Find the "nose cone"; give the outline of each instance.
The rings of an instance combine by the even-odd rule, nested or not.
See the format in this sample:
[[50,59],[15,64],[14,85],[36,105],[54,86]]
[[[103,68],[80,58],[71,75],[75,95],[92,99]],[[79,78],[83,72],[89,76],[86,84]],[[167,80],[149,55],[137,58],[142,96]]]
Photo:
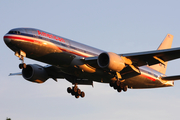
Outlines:
[[5,35],[4,37],[4,41],[7,46],[11,41],[11,39],[7,38],[9,37]]

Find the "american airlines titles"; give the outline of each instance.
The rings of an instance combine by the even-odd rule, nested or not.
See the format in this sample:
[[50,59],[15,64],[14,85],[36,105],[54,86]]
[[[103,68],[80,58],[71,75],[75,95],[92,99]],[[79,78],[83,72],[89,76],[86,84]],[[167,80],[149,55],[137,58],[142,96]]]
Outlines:
[[42,32],[38,30],[37,29],[38,35],[39,35],[53,39],[58,41],[66,43],[64,42],[66,41],[62,38],[55,36],[54,35],[43,32]]

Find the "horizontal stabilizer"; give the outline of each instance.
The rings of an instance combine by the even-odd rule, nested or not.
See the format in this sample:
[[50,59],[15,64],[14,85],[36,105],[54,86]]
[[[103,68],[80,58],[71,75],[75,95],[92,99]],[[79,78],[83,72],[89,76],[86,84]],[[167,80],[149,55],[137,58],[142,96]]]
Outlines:
[[18,72],[20,73],[10,73],[9,76],[22,75],[22,72]]
[[177,76],[171,76],[163,77],[160,79],[164,80],[168,80],[171,81],[176,80],[180,80],[180,75],[175,75]]

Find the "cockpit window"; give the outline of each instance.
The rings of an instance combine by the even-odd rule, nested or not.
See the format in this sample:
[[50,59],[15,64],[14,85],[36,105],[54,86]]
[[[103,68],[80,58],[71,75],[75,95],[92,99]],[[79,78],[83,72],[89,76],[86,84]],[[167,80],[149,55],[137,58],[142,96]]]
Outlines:
[[8,34],[21,34],[20,31],[9,31]]

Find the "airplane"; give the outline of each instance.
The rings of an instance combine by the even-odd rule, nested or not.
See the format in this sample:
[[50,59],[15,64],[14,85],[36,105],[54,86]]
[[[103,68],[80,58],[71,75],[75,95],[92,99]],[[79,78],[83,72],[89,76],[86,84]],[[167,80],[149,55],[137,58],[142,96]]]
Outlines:
[[[21,61],[18,68],[22,69],[22,72],[16,73],[11,73],[10,76],[17,75],[22,75],[25,80],[36,83],[43,83],[50,78],[56,81],[59,79],[65,79],[70,82],[73,86],[67,88],[67,92],[76,98],[85,97],[85,93],[77,86],[82,85],[92,85],[93,87],[93,82],[108,83],[112,87],[119,92],[123,91],[126,92],[128,88],[133,89],[157,88],[162,87],[174,86],[174,80],[180,80],[180,75],[172,76],[165,76],[168,61],[180,58],[180,48],[171,48],[173,39],[173,35],[168,34],[160,45],[157,50],[140,52],[131,53],[125,54],[117,54],[112,52],[108,52],[95,48],[89,46],[54,34],[37,29],[31,28],[14,28],[16,29],[11,29],[8,33],[4,35],[4,41],[6,45],[10,48]],[[45,66],[41,66],[37,64],[25,64],[24,57],[39,61],[48,64]]]

